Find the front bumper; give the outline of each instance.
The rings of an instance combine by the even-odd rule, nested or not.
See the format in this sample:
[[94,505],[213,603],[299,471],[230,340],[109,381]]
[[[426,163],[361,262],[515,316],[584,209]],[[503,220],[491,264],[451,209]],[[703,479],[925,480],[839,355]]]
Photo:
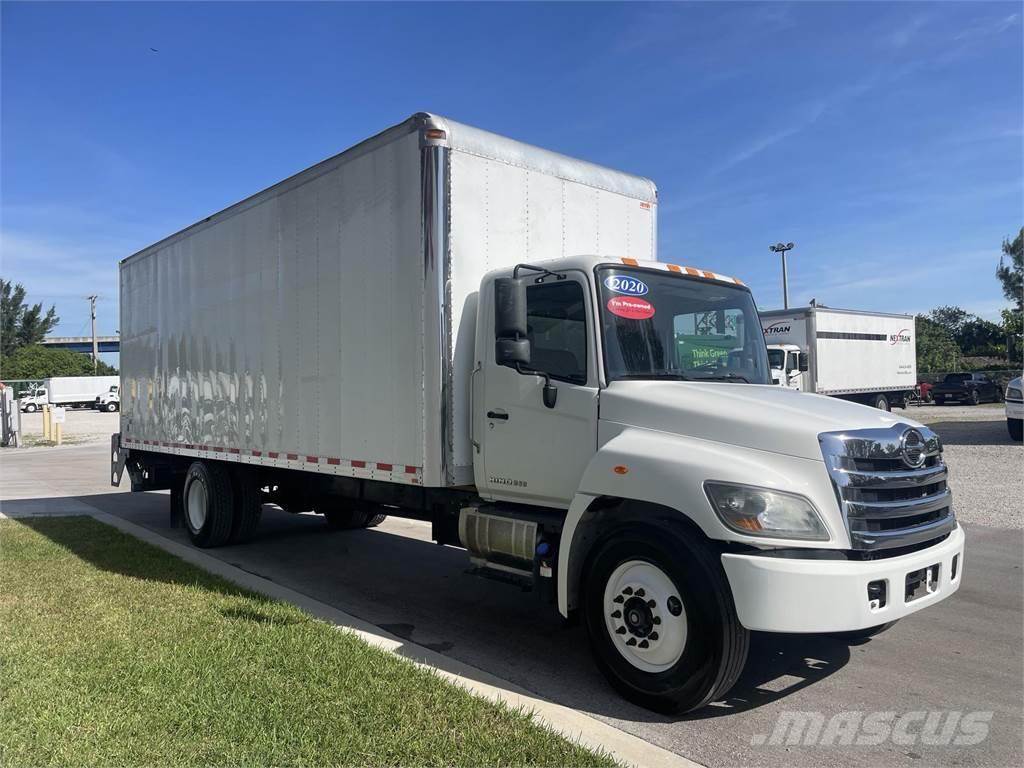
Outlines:
[[[722,554],[722,563],[730,584],[740,622],[749,630],[794,633],[834,632],[861,629],[897,620],[940,601],[956,592],[962,580],[965,535],[960,525],[940,544],[907,555],[874,561],[789,559],[745,554]],[[938,580],[910,602],[904,598],[907,575],[938,565]],[[886,605],[875,607],[868,596],[868,584],[884,580],[886,587]],[[954,557],[957,562],[955,578],[951,575]]]

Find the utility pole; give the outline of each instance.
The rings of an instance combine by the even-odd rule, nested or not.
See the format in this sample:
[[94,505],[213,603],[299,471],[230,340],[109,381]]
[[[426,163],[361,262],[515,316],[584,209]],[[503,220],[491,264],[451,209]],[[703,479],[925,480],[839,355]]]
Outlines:
[[91,325],[92,347],[92,355],[94,367],[94,375],[98,375],[98,346],[96,328],[96,303],[98,296],[93,295],[86,298],[90,301],[91,311]]
[[792,242],[785,244],[780,242],[769,246],[771,252],[775,252],[780,254],[782,258],[782,275],[783,289],[784,309],[788,309],[788,286],[787,263],[787,251],[792,250],[796,245]]

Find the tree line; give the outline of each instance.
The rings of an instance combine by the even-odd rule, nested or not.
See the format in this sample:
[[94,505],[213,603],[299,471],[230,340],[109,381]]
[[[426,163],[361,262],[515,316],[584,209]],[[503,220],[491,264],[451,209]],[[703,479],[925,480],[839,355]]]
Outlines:
[[1005,239],[1002,244],[1002,254],[995,274],[1001,284],[1004,296],[1012,305],[1001,311],[1001,323],[986,320],[955,306],[943,306],[916,317],[918,373],[933,373],[962,369],[969,370],[1001,368],[1020,370],[1022,366],[1024,323],[1024,226],[1013,240]]
[[[90,375],[94,374],[93,361],[89,355],[71,351],[51,348],[41,345],[44,338],[58,324],[60,319],[53,305],[44,313],[42,303],[29,305],[26,300],[26,291],[23,286],[0,278],[0,379],[8,380],[25,379],[41,379],[56,376],[75,376]],[[99,360],[96,372],[101,375],[110,375],[118,373],[116,369]]]

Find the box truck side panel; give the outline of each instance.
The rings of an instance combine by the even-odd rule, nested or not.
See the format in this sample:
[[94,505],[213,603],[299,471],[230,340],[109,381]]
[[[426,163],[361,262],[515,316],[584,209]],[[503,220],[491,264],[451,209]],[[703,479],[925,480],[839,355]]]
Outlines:
[[367,148],[364,144],[216,216],[208,226],[197,225],[122,262],[122,438],[126,444],[154,445],[205,455],[235,454],[250,462],[416,483],[424,470],[423,247],[419,135],[407,130]]
[[913,316],[907,316],[839,312],[818,308],[815,313],[817,392],[823,394],[846,394],[862,392],[903,391],[913,389],[916,384],[916,342]]
[[451,199],[450,220],[450,290],[453,354],[452,406],[453,462],[457,482],[473,482],[473,459],[470,442],[470,378],[473,364],[476,299],[481,279],[489,270],[574,255],[588,254],[655,260],[656,189],[648,180],[573,159],[451,122],[451,146],[449,162]]

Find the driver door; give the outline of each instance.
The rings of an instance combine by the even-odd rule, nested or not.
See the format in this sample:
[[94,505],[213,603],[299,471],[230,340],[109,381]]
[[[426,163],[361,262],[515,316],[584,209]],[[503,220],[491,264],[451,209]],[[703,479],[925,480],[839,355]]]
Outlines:
[[476,377],[481,384],[474,417],[483,458],[483,471],[476,470],[477,487],[486,498],[566,508],[577,490],[584,470],[596,450],[598,389],[593,317],[588,287],[583,277],[571,274],[560,280],[545,276],[527,287],[527,328],[531,346],[531,369],[547,373],[558,391],[554,408],[547,408],[542,401],[543,376],[496,364],[494,350],[493,282],[489,287],[491,311],[480,322],[487,322],[481,374]]

